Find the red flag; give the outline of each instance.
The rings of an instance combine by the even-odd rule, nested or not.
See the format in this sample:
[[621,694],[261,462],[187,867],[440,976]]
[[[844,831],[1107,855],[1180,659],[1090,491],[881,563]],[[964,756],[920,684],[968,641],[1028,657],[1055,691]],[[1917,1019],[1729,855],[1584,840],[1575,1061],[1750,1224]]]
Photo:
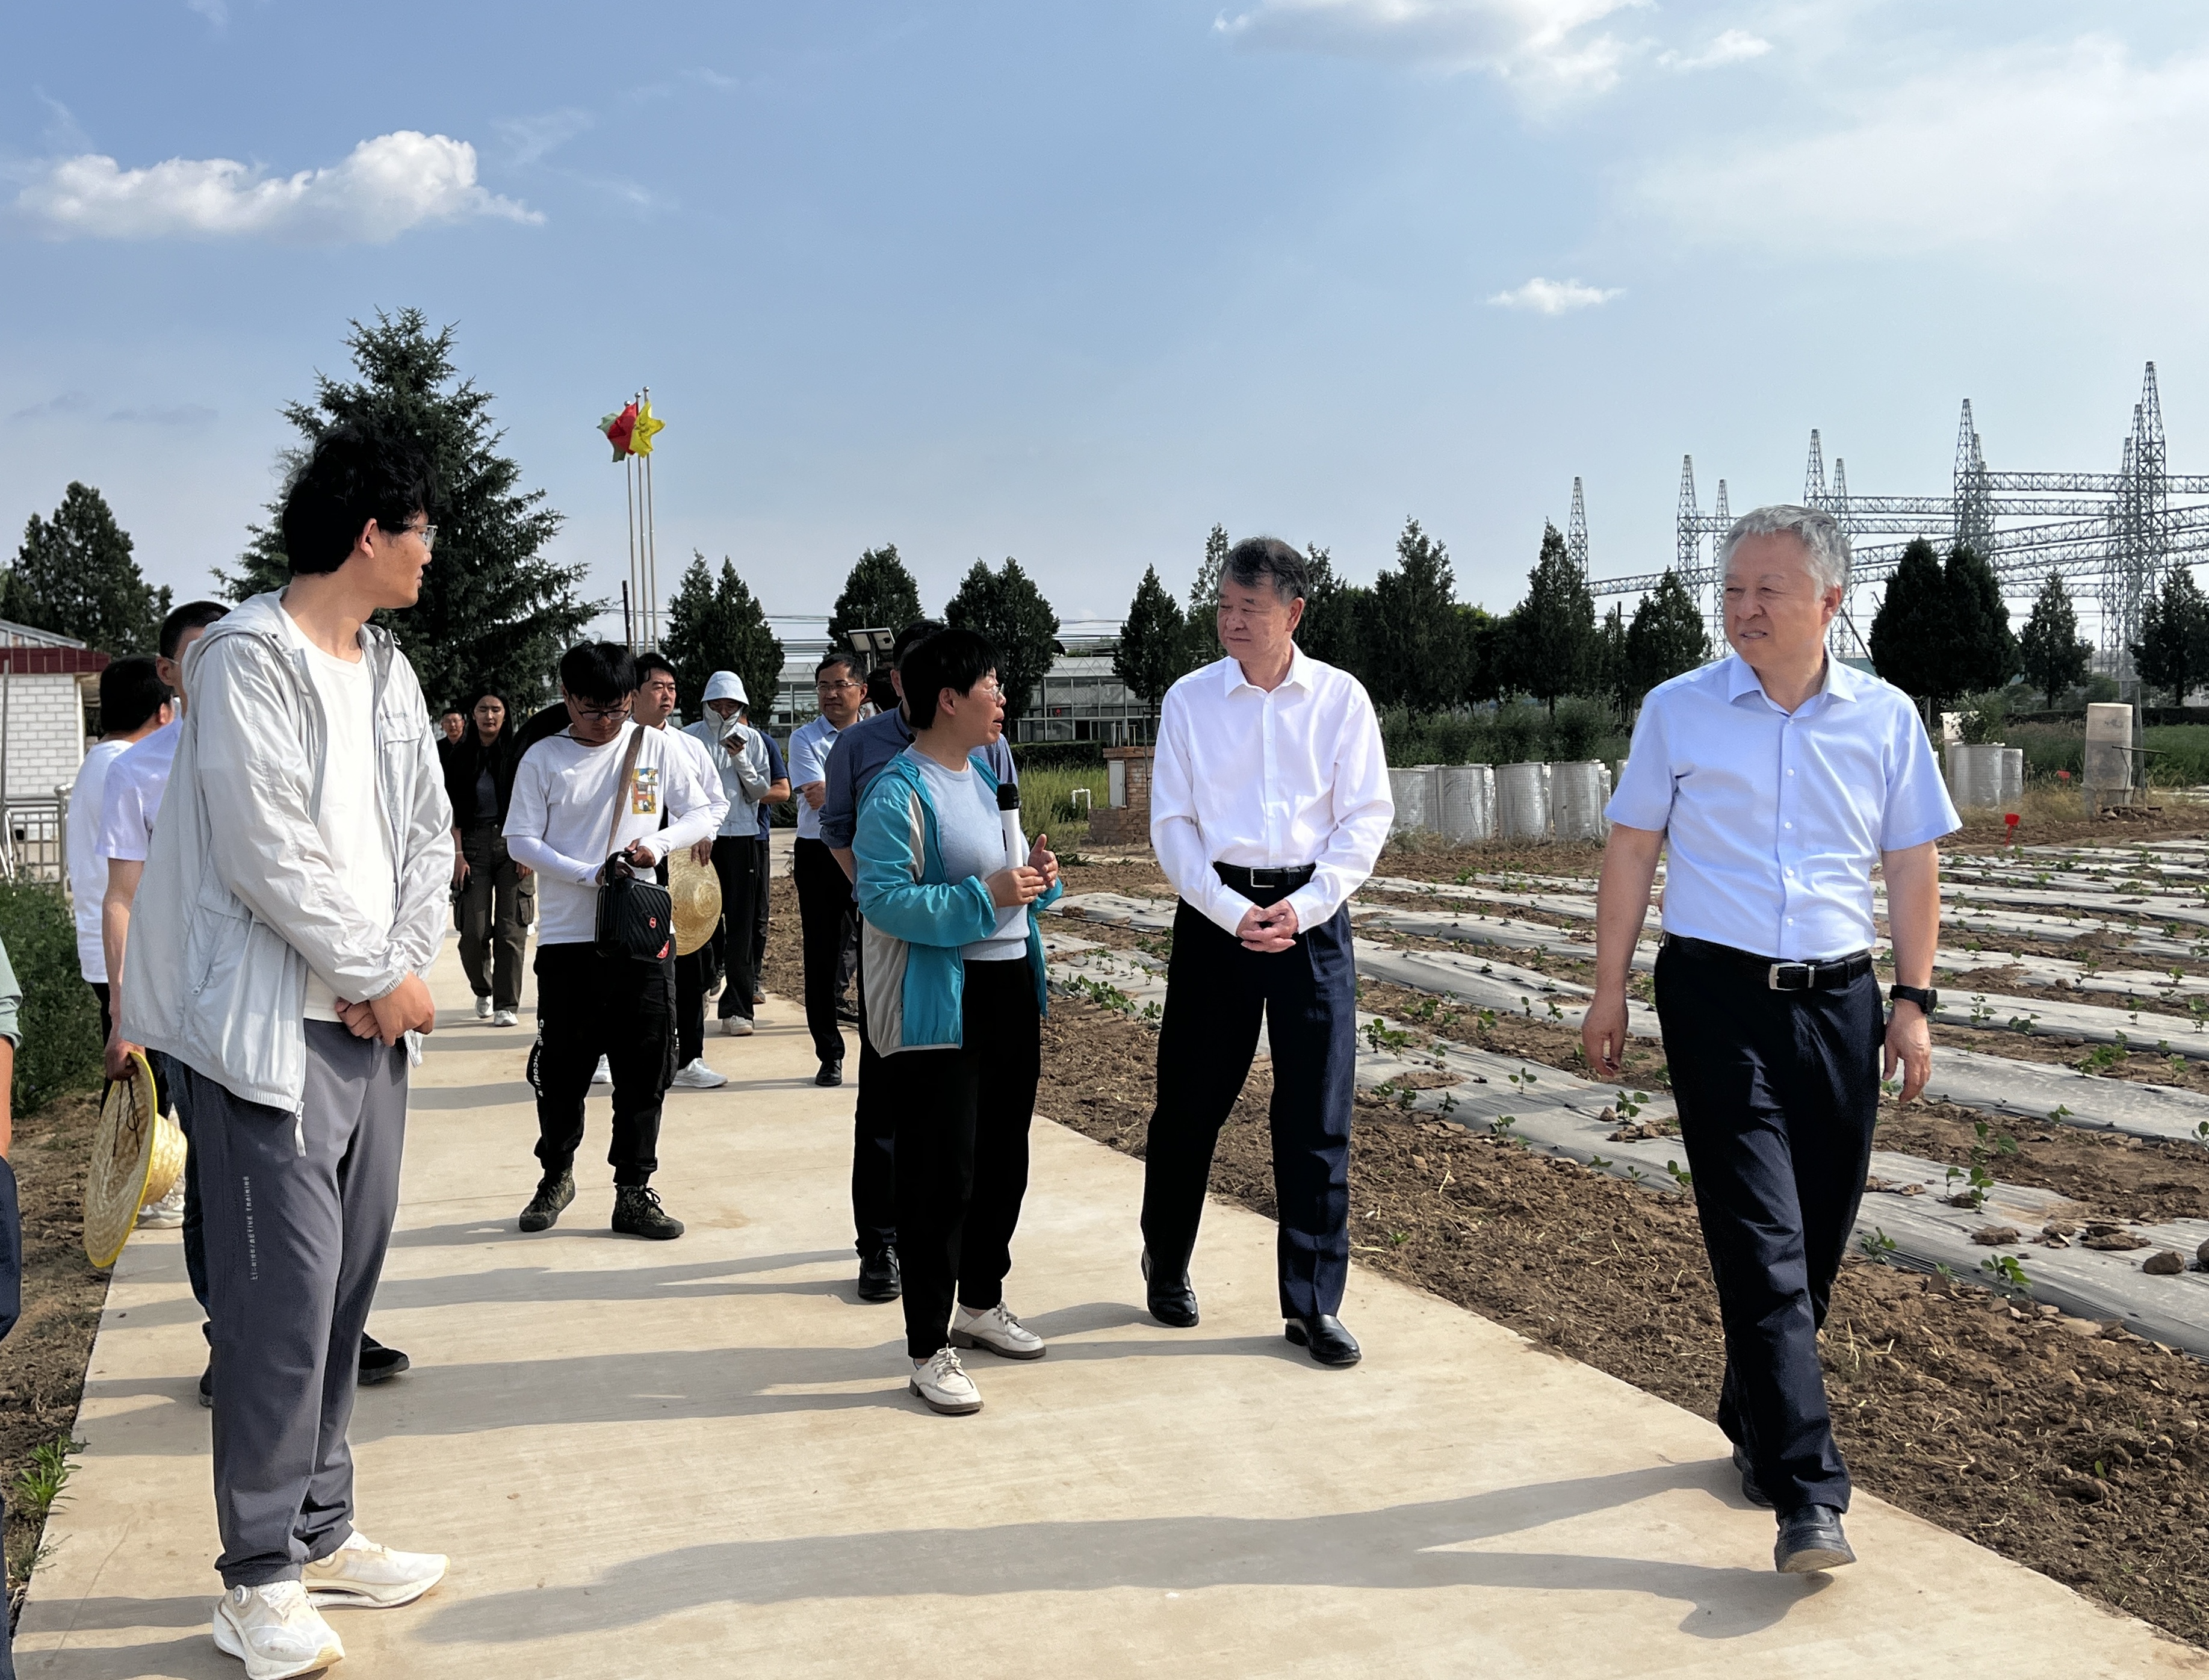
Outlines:
[[617,462],[632,452],[633,432],[638,414],[637,405],[632,401],[619,412],[602,418],[599,427],[612,446],[614,460]]

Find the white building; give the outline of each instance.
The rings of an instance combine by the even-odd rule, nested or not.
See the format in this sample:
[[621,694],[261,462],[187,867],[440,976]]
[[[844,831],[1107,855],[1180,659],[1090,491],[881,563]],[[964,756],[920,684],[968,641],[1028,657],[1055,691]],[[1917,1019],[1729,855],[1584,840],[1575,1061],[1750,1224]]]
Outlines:
[[96,702],[99,675],[111,658],[75,640],[28,626],[0,620],[0,809],[4,809],[4,824],[0,824],[0,874],[60,881],[63,845],[62,816],[85,753],[87,705]]

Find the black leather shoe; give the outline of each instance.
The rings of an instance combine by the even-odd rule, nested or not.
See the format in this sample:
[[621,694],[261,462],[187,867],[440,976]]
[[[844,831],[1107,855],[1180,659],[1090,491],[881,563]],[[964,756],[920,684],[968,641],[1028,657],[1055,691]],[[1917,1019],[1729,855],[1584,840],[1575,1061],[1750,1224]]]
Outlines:
[[1357,1340],[1334,1316],[1317,1315],[1309,1318],[1287,1320],[1285,1324],[1285,1337],[1291,1345],[1307,1347],[1315,1361],[1324,1366],[1340,1368],[1353,1365],[1360,1361],[1363,1353]]
[[858,1297],[863,1303],[884,1304],[898,1300],[901,1294],[901,1274],[894,1247],[886,1247],[875,1254],[862,1256],[858,1280]]
[[1775,1568],[1780,1573],[1798,1575],[1821,1572],[1854,1563],[1857,1559],[1844,1533],[1840,1512],[1834,1508],[1813,1503],[1780,1518],[1774,1552]]
[[1775,1501],[1755,1481],[1752,1465],[1743,1448],[1737,1443],[1732,1448],[1731,1461],[1739,1476],[1742,1493],[1751,1504],[1764,1508],[1773,1508]]
[[403,1352],[385,1346],[364,1332],[358,1357],[358,1383],[362,1386],[372,1386],[389,1380],[411,1369],[411,1359]]
[[208,1364],[199,1380],[198,1389],[199,1404],[203,1407],[211,1409],[214,1405],[213,1361],[211,1356]]
[[821,1062],[814,1082],[817,1087],[840,1087],[843,1081],[840,1060]]
[[1147,1310],[1155,1320],[1171,1328],[1193,1328],[1200,1322],[1197,1300],[1185,1266],[1171,1277],[1153,1278],[1151,1257],[1146,1249],[1141,1258],[1141,1271],[1146,1283]]

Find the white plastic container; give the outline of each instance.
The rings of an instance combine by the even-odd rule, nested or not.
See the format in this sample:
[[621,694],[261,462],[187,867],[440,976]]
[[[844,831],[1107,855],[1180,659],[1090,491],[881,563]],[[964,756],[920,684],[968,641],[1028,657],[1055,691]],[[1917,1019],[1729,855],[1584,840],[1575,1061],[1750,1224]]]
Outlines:
[[1999,745],[1975,745],[1957,744],[1947,747],[1945,753],[1951,796],[1959,809],[1989,810],[2005,804],[2005,755],[2016,750],[2021,765],[2021,750],[2010,750]]
[[1448,765],[1439,768],[1439,830],[1445,840],[1455,846],[1483,843],[1495,839],[1496,824],[1495,772],[1491,765]]
[[1551,824],[1555,838],[1561,842],[1601,840],[1608,832],[1602,809],[1607,801],[1607,778],[1604,766],[1597,761],[1552,764],[1549,767]]
[[1439,779],[1441,766],[1427,765],[1399,768],[1392,767],[1388,772],[1394,809],[1391,834],[1438,830],[1440,810]]
[[1496,775],[1498,837],[1506,841],[1542,841],[1550,838],[1550,766],[1541,763],[1520,763],[1497,767]]

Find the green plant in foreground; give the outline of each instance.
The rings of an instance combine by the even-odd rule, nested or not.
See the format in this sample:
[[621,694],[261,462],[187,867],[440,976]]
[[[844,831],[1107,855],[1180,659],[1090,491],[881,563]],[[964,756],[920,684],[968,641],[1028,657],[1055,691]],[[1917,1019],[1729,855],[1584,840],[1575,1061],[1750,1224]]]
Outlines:
[[18,1472],[9,1493],[15,1508],[31,1520],[43,1521],[55,1506],[69,1497],[64,1490],[74,1472],[74,1458],[84,1450],[84,1444],[65,1434],[32,1449],[31,1462]]
[[1692,1189],[1693,1174],[1680,1166],[1676,1160],[1667,1159],[1666,1169],[1679,1188],[1684,1190]]
[[1988,1274],[1996,1287],[2005,1292],[2029,1292],[2030,1280],[2019,1260],[2013,1255],[1999,1255],[1981,1262],[1981,1270]]

